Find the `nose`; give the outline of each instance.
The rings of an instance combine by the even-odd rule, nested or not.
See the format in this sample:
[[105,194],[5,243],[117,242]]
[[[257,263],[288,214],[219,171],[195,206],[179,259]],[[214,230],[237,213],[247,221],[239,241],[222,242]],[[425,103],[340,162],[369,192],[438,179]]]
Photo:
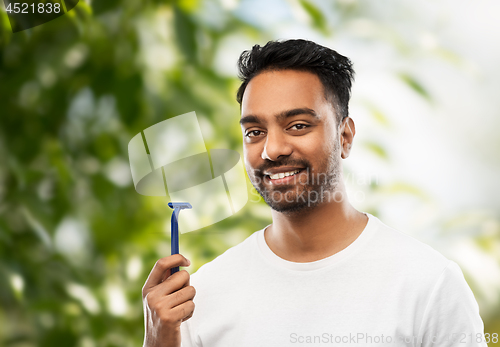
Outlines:
[[292,148],[291,144],[287,140],[285,134],[278,132],[273,132],[269,131],[267,136],[261,156],[262,159],[267,159],[272,161],[276,161],[280,156],[289,156],[292,152]]

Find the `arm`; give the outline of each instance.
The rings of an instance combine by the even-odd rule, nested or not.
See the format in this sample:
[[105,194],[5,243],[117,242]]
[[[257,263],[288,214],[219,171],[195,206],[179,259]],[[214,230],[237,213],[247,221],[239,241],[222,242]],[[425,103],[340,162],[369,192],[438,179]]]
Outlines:
[[488,347],[484,341],[484,325],[479,313],[478,305],[471,290],[466,281],[459,266],[454,261],[450,261],[441,274],[434,287],[426,306],[422,322],[418,336],[418,342],[422,341],[421,347],[446,347],[451,346],[462,347]]

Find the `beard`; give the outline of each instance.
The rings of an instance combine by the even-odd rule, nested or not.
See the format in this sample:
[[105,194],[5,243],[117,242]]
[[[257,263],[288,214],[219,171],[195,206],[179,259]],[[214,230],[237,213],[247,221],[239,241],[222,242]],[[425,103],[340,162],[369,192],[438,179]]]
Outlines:
[[[309,208],[313,208],[324,202],[328,202],[335,198],[336,189],[339,183],[341,166],[340,159],[340,145],[339,141],[334,141],[333,149],[329,151],[328,155],[321,161],[317,170],[312,167],[309,161],[302,159],[295,159],[288,157],[280,161],[272,161],[266,160],[266,163],[256,170],[248,170],[251,183],[264,200],[273,210],[286,214],[294,214],[305,211]],[[284,166],[300,167],[304,168],[295,176],[294,183],[270,185],[264,181],[270,179],[263,174],[264,170]]]

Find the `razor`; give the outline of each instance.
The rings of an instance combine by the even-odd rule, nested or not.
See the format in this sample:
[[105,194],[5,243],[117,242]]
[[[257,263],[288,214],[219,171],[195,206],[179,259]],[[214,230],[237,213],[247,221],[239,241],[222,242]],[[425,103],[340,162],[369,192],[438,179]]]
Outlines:
[[[192,207],[190,203],[186,202],[168,202],[168,206],[174,210],[172,214],[171,221],[171,255],[179,254],[179,241],[178,220],[179,214],[181,210],[186,209],[191,209]],[[171,275],[179,271],[179,267],[175,267],[171,269]]]

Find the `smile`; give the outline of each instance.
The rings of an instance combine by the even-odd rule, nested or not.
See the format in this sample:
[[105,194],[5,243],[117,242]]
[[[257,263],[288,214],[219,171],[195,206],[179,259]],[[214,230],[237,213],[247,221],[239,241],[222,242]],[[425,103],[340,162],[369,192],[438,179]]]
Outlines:
[[272,175],[268,175],[271,180],[275,180],[284,178],[285,177],[292,176],[300,172],[302,170],[294,170],[294,171],[279,173],[274,174]]

